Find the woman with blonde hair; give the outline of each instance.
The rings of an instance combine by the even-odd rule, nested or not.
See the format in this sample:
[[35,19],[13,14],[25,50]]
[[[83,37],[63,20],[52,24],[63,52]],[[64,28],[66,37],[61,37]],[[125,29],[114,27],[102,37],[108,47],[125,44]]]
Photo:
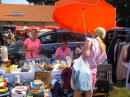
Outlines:
[[[87,60],[90,66],[91,73],[92,77],[92,89],[94,89],[96,81],[97,67],[100,63],[104,62],[107,58],[106,51],[106,47],[103,41],[104,37],[105,39],[106,32],[104,28],[100,27],[99,27],[95,29],[93,36],[93,38],[89,38],[87,37],[84,44],[82,55],[85,61],[86,60]],[[92,94],[93,90],[89,91],[85,91],[85,97],[92,97]],[[79,91],[74,91],[74,97],[81,97],[81,92]],[[75,52],[77,53],[81,53],[81,50],[78,48],[76,48]],[[81,65],[82,67],[82,64]]]

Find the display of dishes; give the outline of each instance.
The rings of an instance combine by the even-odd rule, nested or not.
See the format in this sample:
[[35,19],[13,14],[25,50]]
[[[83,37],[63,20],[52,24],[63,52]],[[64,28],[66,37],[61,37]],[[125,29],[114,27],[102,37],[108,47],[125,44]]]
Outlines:
[[64,66],[64,64],[60,64],[58,69],[60,70],[64,70],[65,68],[69,68],[69,66],[65,64]]
[[45,70],[51,71],[55,68],[54,67],[53,65],[48,63],[49,64],[45,64],[44,67]]
[[13,72],[13,69],[11,67],[7,67],[3,70],[5,70],[5,73],[9,73],[9,74]]

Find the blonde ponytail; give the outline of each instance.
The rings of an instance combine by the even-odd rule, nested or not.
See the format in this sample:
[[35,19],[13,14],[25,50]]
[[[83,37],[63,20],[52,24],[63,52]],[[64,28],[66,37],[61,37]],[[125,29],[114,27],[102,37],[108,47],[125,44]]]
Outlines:
[[106,34],[106,32],[104,28],[100,27],[96,28],[93,35],[95,38],[99,43],[101,47],[103,53],[106,49],[106,47],[102,39],[104,39]]
[[106,47],[104,43],[100,37],[95,37],[95,38],[99,43],[99,44],[101,47],[102,52],[106,51]]

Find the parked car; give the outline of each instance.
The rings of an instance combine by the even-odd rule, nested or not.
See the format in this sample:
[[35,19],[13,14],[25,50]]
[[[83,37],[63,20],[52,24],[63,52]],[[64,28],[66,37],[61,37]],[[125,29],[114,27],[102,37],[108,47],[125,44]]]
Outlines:
[[[84,45],[83,44],[85,40],[85,35],[83,34],[81,34],[70,32],[66,30],[60,30],[58,31],[54,31],[48,32],[44,34],[38,36],[37,38],[40,39],[42,45],[41,46],[42,49],[40,53],[41,56],[45,56],[50,58],[53,55],[51,54],[55,54],[56,49],[61,46],[62,39],[63,40],[67,40],[68,44],[67,43],[68,47],[72,48],[71,49],[73,53],[76,47],[80,47]],[[10,56],[11,54],[11,56],[17,53],[20,54],[22,54],[23,57],[25,57],[25,53],[22,49],[23,43],[19,43],[17,44],[16,44],[8,48],[8,52]]]
[[11,25],[4,25],[0,26],[0,28],[1,31],[5,31],[9,30],[13,31],[17,28],[15,26]]

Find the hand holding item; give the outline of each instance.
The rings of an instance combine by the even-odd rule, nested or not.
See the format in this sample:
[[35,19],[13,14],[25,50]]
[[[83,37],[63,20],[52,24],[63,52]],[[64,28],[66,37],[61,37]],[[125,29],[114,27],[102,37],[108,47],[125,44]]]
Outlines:
[[32,48],[28,49],[27,48],[27,52],[34,52],[34,49]]
[[[74,58],[71,54],[69,57],[73,60]],[[66,57],[67,57],[67,56],[66,55]]]
[[66,61],[67,65],[69,65],[70,68],[72,61],[72,57],[70,56],[66,56]]
[[37,54],[39,54],[41,50],[42,49],[38,49],[37,52]]
[[61,54],[59,54],[58,57],[58,59],[61,59]]
[[76,55],[77,54],[80,54],[82,52],[80,48],[77,47],[75,50]]

